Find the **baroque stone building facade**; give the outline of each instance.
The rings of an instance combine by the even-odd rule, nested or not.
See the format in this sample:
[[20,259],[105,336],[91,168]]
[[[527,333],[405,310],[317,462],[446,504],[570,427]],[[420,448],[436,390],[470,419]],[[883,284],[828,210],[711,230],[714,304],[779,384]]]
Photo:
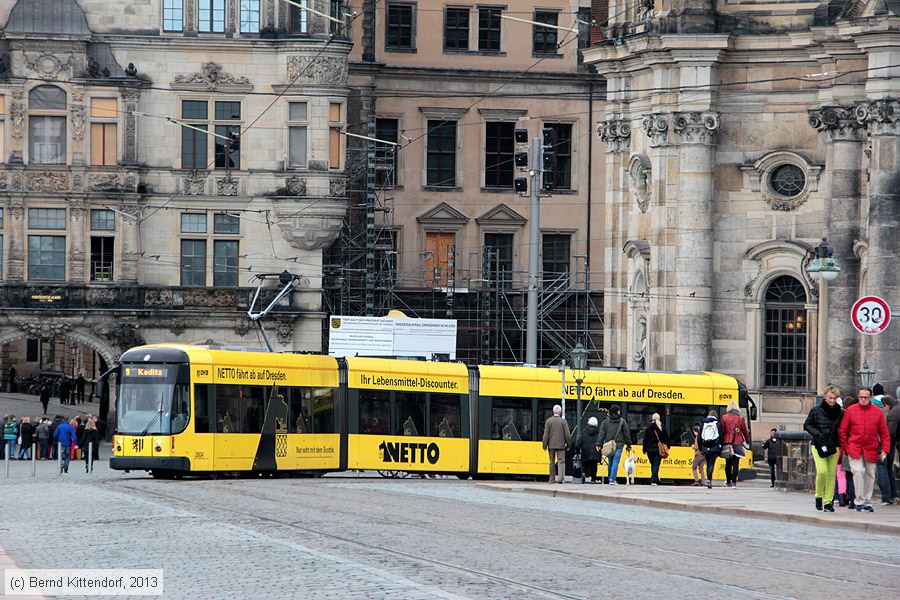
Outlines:
[[[850,389],[858,380],[856,373],[865,359],[890,392],[900,385],[900,328],[893,324],[881,335],[865,336],[852,329],[849,312],[857,297],[874,293],[900,308],[900,236],[900,200],[900,12],[895,2],[880,0],[789,2],[710,0],[612,0],[609,4],[608,40],[585,52],[585,60],[608,79],[608,103],[597,133],[606,144],[606,229],[613,233],[606,245],[605,359],[608,363],[655,369],[710,369],[734,375],[747,384],[762,410],[761,436],[768,424],[799,423],[815,397],[817,378]],[[811,251],[824,235],[842,272],[827,288],[830,304],[827,316],[821,308],[818,285],[807,273]],[[826,319],[827,342],[816,338],[818,319]],[[818,353],[824,353],[824,373],[816,373]]]
[[[0,228],[2,254],[0,292],[0,344],[23,338],[68,338],[96,350],[108,363],[134,343],[172,341],[258,347],[262,344],[245,316],[256,274],[289,269],[303,277],[301,289],[276,311],[268,330],[278,350],[320,350],[322,250],[337,236],[346,207],[345,137],[349,39],[323,18],[276,0],[137,0],[117,3],[100,0],[5,0],[0,3]],[[310,2],[321,12],[342,14],[344,3]],[[26,358],[6,355],[4,360],[15,363]]]

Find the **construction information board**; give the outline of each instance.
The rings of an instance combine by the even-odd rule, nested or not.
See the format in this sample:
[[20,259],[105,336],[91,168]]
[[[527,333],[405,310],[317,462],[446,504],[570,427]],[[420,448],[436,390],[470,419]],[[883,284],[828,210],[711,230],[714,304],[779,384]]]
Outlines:
[[332,316],[329,319],[329,354],[334,357],[357,356],[396,356],[433,358],[435,354],[448,354],[451,361],[456,359],[457,321],[450,319],[428,319],[392,317]]

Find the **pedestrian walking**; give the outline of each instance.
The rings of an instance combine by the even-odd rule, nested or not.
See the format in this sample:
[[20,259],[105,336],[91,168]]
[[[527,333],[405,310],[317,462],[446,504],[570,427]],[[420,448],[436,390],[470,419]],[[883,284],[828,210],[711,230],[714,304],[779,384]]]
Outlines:
[[602,455],[608,459],[608,482],[612,485],[617,485],[618,469],[623,450],[631,451],[632,435],[628,424],[621,414],[620,405],[614,404],[610,408],[607,418],[601,423],[598,439],[598,444],[601,448]]
[[882,497],[882,505],[893,505],[897,496],[897,488],[896,479],[894,471],[894,451],[896,438],[895,434],[891,434],[891,422],[896,420],[896,418],[890,418],[891,411],[898,406],[898,401],[892,396],[883,394],[882,398],[883,408],[887,421],[888,429],[888,433],[890,440],[890,448],[885,459],[879,461],[876,467],[876,478]]
[[715,410],[710,410],[706,418],[701,425],[699,443],[700,448],[705,457],[707,480],[707,487],[711,489],[713,486],[713,475],[716,461],[722,451],[723,445],[723,431]]
[[856,494],[855,503],[856,511],[874,512],[872,497],[874,489],[876,462],[886,459],[890,443],[886,419],[881,409],[871,403],[872,390],[866,387],[858,389],[857,403],[846,410],[839,429],[839,437],[841,445],[849,456]]
[[61,445],[61,460],[60,473],[68,473],[69,464],[73,448],[77,443],[77,440],[74,428],[64,420],[61,421],[55,430],[53,439],[54,446]]
[[8,373],[8,389],[10,393],[17,393],[17,382],[16,378],[17,376],[17,372],[14,366],[10,366]]
[[725,466],[726,482],[726,487],[736,487],[739,475],[739,468],[740,460],[746,456],[745,444],[749,444],[750,438],[746,422],[741,414],[735,401],[730,401],[727,406],[727,410],[721,421],[723,433],[723,448],[726,454],[730,452],[730,456],[726,458]]
[[99,449],[100,439],[96,424],[94,419],[88,418],[86,421],[85,428],[79,443],[84,457],[86,473],[92,472],[93,464],[99,459]]
[[35,431],[34,426],[30,423],[30,418],[26,416],[22,418],[19,431],[20,443],[19,445],[18,460],[30,460],[31,456],[34,431]]
[[582,483],[585,483],[586,477],[592,484],[597,483],[597,468],[601,458],[598,444],[599,432],[598,419],[592,415],[588,420],[583,433],[580,431],[576,438],[575,448],[580,450],[581,454],[582,472]]
[[71,382],[64,374],[60,382],[59,395],[61,404],[65,405],[70,403]]
[[78,376],[75,380],[75,389],[78,403],[85,403],[85,388],[86,380],[80,372]]
[[6,448],[6,456],[8,456],[10,460],[15,460],[16,456],[16,451],[17,441],[19,434],[19,425],[15,415],[10,414],[8,417],[4,426],[3,433],[4,444]]
[[42,405],[43,409],[43,413],[46,417],[51,394],[50,387],[48,383],[44,382],[41,387],[40,394],[40,401]]
[[777,435],[778,431],[775,427],[770,430],[770,437],[764,442],[763,447],[766,451],[767,455],[767,461],[769,466],[771,483],[770,487],[774,488],[776,479],[776,465],[781,456],[781,442]]
[[896,482],[896,476],[894,470],[894,458],[898,450],[898,445],[900,445],[900,398],[894,397],[890,397],[893,405],[890,409],[886,417],[889,433],[891,440],[891,447],[887,461],[890,469],[891,475],[894,479],[894,502],[900,505],[900,490],[897,489]]
[[571,435],[568,424],[562,417],[562,409],[560,405],[553,405],[553,415],[546,420],[542,440],[543,449],[549,452],[549,483],[556,481],[561,484],[565,482],[565,451],[571,440]]
[[838,431],[842,420],[843,410],[837,399],[841,393],[839,387],[831,385],[825,388],[822,401],[810,410],[804,424],[804,430],[812,437],[811,450],[816,469],[815,496],[815,509],[821,511],[834,512],[833,502],[839,446]]
[[42,460],[49,458],[48,451],[51,435],[49,420],[45,418],[41,420],[37,428],[37,438],[40,449],[39,459]]
[[691,431],[693,441],[691,447],[694,452],[694,457],[692,463],[692,474],[694,478],[694,482],[691,486],[702,486],[706,485],[706,479],[705,470],[706,458],[701,449],[699,437],[701,428],[699,423],[692,426]]
[[650,463],[651,471],[650,485],[656,485],[660,484],[659,471],[662,459],[668,457],[669,436],[662,424],[659,413],[652,413],[650,422],[644,430],[643,445],[643,451]]

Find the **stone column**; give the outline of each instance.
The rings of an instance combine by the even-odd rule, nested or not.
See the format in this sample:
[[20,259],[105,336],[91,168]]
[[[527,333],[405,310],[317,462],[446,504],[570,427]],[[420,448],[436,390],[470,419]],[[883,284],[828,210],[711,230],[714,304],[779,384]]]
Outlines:
[[714,150],[719,122],[718,112],[676,112],[673,116],[673,130],[680,140],[677,207],[678,247],[675,266],[676,370],[707,370],[711,368],[710,353],[712,332],[713,252],[712,217],[714,194]]
[[138,108],[141,91],[139,88],[124,88],[122,94],[124,103],[125,119],[125,126],[123,164],[127,166],[132,166],[137,165],[138,160],[137,153],[137,119],[134,113]]
[[[859,123],[868,125],[872,151],[868,192],[867,236],[868,242],[867,294],[880,296],[890,304],[894,313],[900,311],[900,215],[900,99],[886,98],[861,104],[855,109]],[[865,353],[870,366],[877,371],[876,379],[883,384],[887,393],[892,393],[900,383],[900,316],[896,316],[885,332],[871,337],[871,353]]]
[[86,281],[85,272],[86,252],[85,243],[85,216],[87,212],[85,204],[70,204],[70,244],[68,254],[68,281],[72,283],[83,283]]
[[834,249],[834,257],[841,270],[839,277],[827,285],[829,312],[827,326],[827,342],[824,381],[828,384],[834,383],[845,389],[852,388],[856,379],[859,336],[847,316],[858,296],[860,269],[859,261],[853,251],[854,241],[860,237],[860,208],[863,141],[865,137],[865,126],[857,120],[853,107],[827,106],[809,111],[809,124],[825,136],[829,147],[830,185],[826,202],[828,206],[826,217],[828,242]]
[[117,279],[119,283],[138,283],[138,273],[137,264],[140,256],[139,247],[140,224],[138,220],[140,216],[140,210],[136,204],[125,204],[120,211],[126,215],[120,219],[121,227],[121,258],[119,262]]
[[7,271],[4,278],[10,281],[22,282],[24,274],[24,249],[27,242],[25,238],[25,219],[24,196],[20,194],[11,197],[8,212],[9,221],[8,228],[9,239],[8,244]]
[[598,123],[597,130],[598,136],[607,146],[607,160],[606,175],[607,181],[606,212],[603,230],[609,233],[605,246],[607,261],[604,288],[609,291],[604,300],[604,364],[622,366],[627,365],[627,340],[626,336],[627,314],[627,307],[624,301],[628,285],[622,250],[624,244],[625,218],[625,210],[622,185],[631,144],[631,124],[629,120],[614,117]]
[[24,88],[20,87],[13,87],[11,90],[11,101],[8,109],[10,117],[11,129],[10,133],[11,143],[10,164],[22,164],[23,160],[23,153],[25,122],[25,109]]

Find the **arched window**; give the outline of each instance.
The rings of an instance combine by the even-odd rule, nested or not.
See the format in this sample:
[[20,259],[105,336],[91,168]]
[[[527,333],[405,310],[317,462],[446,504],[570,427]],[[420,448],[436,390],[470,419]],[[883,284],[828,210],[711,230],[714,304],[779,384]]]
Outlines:
[[805,389],[807,385],[807,316],[805,307],[806,293],[801,283],[792,276],[782,276],[773,280],[768,286],[765,293],[765,327],[764,334],[765,352],[764,356],[765,378],[765,386],[771,388],[796,389]]
[[32,89],[29,94],[29,162],[33,164],[66,164],[66,125],[67,95],[62,89],[49,85],[42,85]]

